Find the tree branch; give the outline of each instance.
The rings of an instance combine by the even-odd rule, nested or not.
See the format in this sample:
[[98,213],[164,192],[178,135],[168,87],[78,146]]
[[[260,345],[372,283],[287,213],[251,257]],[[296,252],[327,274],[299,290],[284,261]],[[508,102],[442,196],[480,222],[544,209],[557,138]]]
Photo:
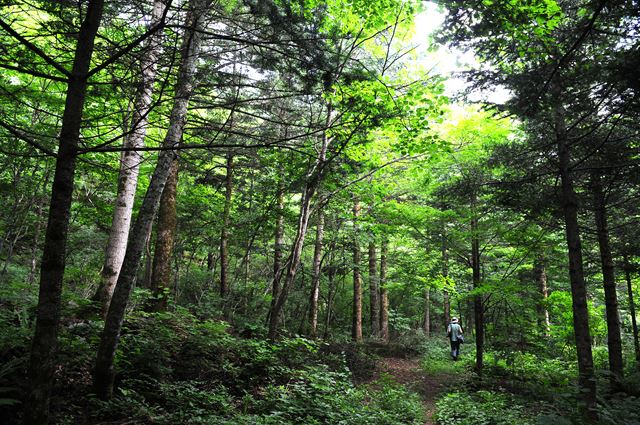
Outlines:
[[41,145],[30,138],[19,129],[11,125],[0,119],[0,127],[4,128],[17,138],[25,142],[31,146],[51,157],[57,157],[57,154],[51,150]]
[[8,33],[14,38],[20,42],[20,43],[39,56],[46,62],[52,66],[62,74],[70,78],[71,73],[59,63],[49,56],[45,52],[21,35],[16,31],[8,24],[4,20],[0,19],[0,28],[4,29]]

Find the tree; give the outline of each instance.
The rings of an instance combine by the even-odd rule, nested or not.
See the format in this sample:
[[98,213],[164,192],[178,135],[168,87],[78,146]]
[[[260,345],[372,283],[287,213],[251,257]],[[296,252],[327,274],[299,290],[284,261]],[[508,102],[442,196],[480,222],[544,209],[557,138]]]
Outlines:
[[320,289],[320,281],[322,265],[324,234],[324,213],[321,209],[317,211],[316,237],[314,249],[312,278],[310,304],[309,313],[310,335],[315,338],[317,334],[318,316],[318,305]]
[[[546,123],[547,137],[553,135],[557,160],[557,172],[561,181],[561,194],[558,205],[564,216],[573,302],[574,323],[579,371],[579,379],[583,394],[585,419],[590,422],[597,421],[595,386],[588,319],[577,197],[574,185],[575,173],[575,157],[569,135],[584,118],[578,118],[574,124],[567,125],[566,107],[579,98],[574,88],[580,85],[580,78],[589,74],[589,61],[593,60],[592,52],[584,42],[592,34],[599,20],[621,23],[617,8],[605,9],[605,2],[581,3],[576,7],[543,1],[511,7],[508,3],[476,2],[472,5],[452,1],[447,4],[451,12],[446,28],[450,40],[472,46],[480,58],[493,66],[474,73],[479,84],[503,84],[514,90],[516,97],[506,107],[530,121],[538,120]],[[615,51],[615,37],[602,36],[602,41]],[[471,19],[478,19],[479,23],[469,24]],[[605,63],[612,55],[604,55]],[[587,116],[598,111],[591,109]]]
[[377,260],[375,240],[369,241],[368,252],[369,278],[369,291],[370,295],[369,299],[370,311],[370,317],[371,335],[375,338],[379,337],[380,333],[379,324],[380,326],[380,297],[379,278],[377,274]]
[[149,307],[155,311],[165,311],[171,286],[171,261],[177,228],[177,214],[176,210],[178,177],[179,171],[179,161],[176,157],[170,166],[170,168],[166,183],[162,192],[158,214],[156,242],[151,274],[151,285],[155,298],[153,305]]
[[359,239],[359,235],[358,222],[360,214],[360,203],[358,198],[355,198],[353,208],[353,221],[354,225],[353,240],[353,299],[352,322],[352,339],[357,342],[361,342],[363,337],[362,330],[362,280],[360,268],[361,258],[361,251]]
[[228,256],[229,256],[227,247],[229,235],[230,214],[233,190],[233,172],[234,168],[233,159],[234,159],[233,154],[229,152],[226,159],[225,195],[225,200],[222,221],[222,230],[220,238],[220,295],[222,298],[226,297],[229,289],[228,274],[229,263]]
[[[123,264],[107,315],[97,355],[94,377],[94,386],[96,393],[100,398],[107,399],[112,396],[115,375],[113,363],[115,356],[126,307],[134,279],[136,275],[144,245],[151,228],[151,224],[156,213],[163,190],[176,157],[176,152],[172,150],[163,150],[160,154],[151,180],[131,233]],[[189,100],[194,88],[194,77],[201,46],[202,35],[209,5],[208,0],[191,0],[185,23],[185,31],[181,48],[181,61],[169,127],[163,143],[166,148],[175,149],[182,139]]]
[[94,0],[89,3],[78,34],[72,69],[68,71],[62,66],[24,38],[3,21],[1,23],[4,30],[67,77],[66,101],[60,130],[59,143],[49,209],[49,216],[43,251],[40,275],[40,288],[35,333],[32,344],[29,373],[29,396],[25,404],[25,424],[45,424],[48,420],[50,393],[54,378],[54,365],[59,322],[62,282],[65,266],[65,250],[68,231],[77,151],[91,63],[95,40],[102,16],[103,4],[102,0]]
[[[144,145],[149,114],[152,107],[152,97],[157,70],[157,64],[162,42],[162,31],[159,30],[148,38],[147,44],[140,60],[140,81],[139,81],[128,131],[123,140],[123,151],[121,155],[117,195],[114,205],[113,219],[105,253],[104,265],[102,271],[102,280],[94,297],[95,300],[100,302],[103,316],[107,313],[111,298],[125,254],[137,185],[139,169],[143,157],[136,150]],[[149,28],[155,28],[164,20],[170,4],[162,0],[154,1]]]

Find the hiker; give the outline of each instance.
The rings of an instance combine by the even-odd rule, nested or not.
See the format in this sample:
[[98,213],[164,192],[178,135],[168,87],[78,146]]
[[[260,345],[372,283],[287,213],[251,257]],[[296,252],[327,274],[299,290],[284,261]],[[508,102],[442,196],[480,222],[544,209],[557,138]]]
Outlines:
[[453,360],[456,361],[460,353],[460,345],[463,340],[462,333],[463,335],[463,330],[459,323],[457,318],[453,317],[447,329],[447,335],[450,341],[451,347],[451,355]]

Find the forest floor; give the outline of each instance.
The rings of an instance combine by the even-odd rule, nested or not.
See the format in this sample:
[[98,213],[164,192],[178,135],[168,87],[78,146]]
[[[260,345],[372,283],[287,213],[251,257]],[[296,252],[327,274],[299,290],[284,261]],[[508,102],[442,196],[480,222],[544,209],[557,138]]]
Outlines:
[[378,361],[374,375],[374,379],[377,379],[382,373],[386,373],[392,376],[397,382],[418,393],[422,398],[425,410],[426,425],[436,424],[432,418],[435,412],[435,406],[436,398],[441,394],[446,392],[462,380],[462,376],[455,374],[445,372],[441,372],[430,374],[424,371],[420,366],[420,359],[416,358],[410,358],[384,357]]

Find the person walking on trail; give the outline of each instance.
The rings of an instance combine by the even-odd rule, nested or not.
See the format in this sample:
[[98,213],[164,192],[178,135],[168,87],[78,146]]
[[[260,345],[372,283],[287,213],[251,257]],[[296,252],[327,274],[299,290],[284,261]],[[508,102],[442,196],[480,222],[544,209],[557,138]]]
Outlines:
[[447,329],[447,335],[449,338],[451,346],[451,354],[453,361],[457,360],[460,353],[460,345],[463,340],[462,333],[463,335],[463,330],[459,323],[457,318],[453,317]]

